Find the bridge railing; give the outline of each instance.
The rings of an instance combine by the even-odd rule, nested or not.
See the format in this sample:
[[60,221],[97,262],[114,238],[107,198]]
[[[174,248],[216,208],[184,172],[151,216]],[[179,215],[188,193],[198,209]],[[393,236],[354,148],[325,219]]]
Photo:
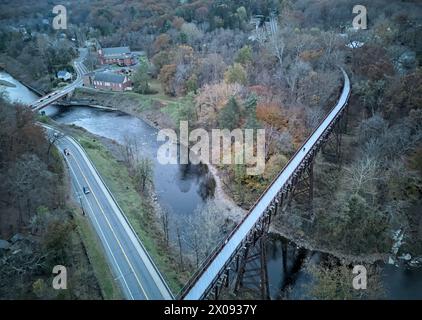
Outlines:
[[[210,254],[202,263],[201,265],[186,284],[179,292],[176,299],[183,299],[190,290],[210,265],[215,258],[221,251],[228,242],[235,234],[249,216],[254,209],[278,179],[280,176],[302,150],[307,143],[332,113],[340,102],[338,101],[319,123],[317,127],[313,131],[301,145],[287,163],[269,185],[249,210],[248,212],[224,240],[219,243]],[[337,114],[327,126],[318,138],[317,143],[325,134],[332,124],[336,122],[338,118],[337,116],[343,111],[349,100],[351,92],[351,90],[349,90],[344,104]],[[349,79],[345,71],[341,67],[341,70],[344,76],[344,80],[339,99],[343,96],[346,83]],[[238,246],[229,259],[230,261],[238,250]],[[297,170],[294,170],[287,180],[288,182]],[[305,160],[311,150],[309,149],[306,153]],[[300,167],[303,161],[302,161],[296,168]],[[214,279],[210,284],[218,280]]]

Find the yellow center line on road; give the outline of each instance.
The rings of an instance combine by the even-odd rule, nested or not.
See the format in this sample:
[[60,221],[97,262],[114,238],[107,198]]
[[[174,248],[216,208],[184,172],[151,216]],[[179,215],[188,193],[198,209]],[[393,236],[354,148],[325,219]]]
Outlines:
[[106,221],[110,228],[122,252],[139,285],[141,289],[147,300],[149,300],[149,298],[144,289],[139,279],[137,274],[134,269],[132,263],[130,262],[128,257],[122,245],[117,236],[104,211],[91,186],[88,180],[84,174],[83,171],[75,157],[73,157],[73,158],[81,173],[83,177],[90,189],[93,196],[98,205],[98,206],[106,220]]
[[[85,194],[84,196],[89,207],[92,213],[93,218],[99,229],[99,230],[103,237],[105,242],[106,246],[110,252],[111,255],[117,267],[119,273],[123,280],[126,287],[129,292],[130,296],[131,299],[134,300],[134,297],[128,285],[121,269],[117,261],[109,244],[101,227],[94,213],[94,211],[91,205],[86,196]],[[66,159],[69,165],[69,167],[73,174],[75,178],[75,180],[80,189],[82,190],[82,187],[79,182],[76,174],[69,161]]]

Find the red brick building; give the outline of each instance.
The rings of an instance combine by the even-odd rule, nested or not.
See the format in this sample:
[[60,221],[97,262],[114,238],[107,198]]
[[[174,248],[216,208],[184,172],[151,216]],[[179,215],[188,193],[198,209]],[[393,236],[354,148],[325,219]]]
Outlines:
[[97,89],[109,90],[114,91],[123,91],[132,90],[132,81],[128,77],[124,75],[107,72],[98,72],[94,74],[89,74],[85,75],[84,80],[84,85],[90,85]]
[[102,48],[98,50],[98,54],[99,58],[101,64],[117,64],[121,66],[129,66],[134,64],[135,62],[133,56],[129,47],[115,47],[113,48]]

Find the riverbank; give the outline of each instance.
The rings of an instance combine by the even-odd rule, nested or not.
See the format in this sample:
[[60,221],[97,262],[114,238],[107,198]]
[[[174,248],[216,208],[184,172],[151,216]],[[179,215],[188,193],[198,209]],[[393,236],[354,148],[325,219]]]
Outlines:
[[156,197],[151,187],[148,188],[148,192],[142,194],[136,190],[135,184],[122,158],[121,147],[116,141],[90,133],[82,128],[71,125],[69,126],[55,123],[63,132],[76,138],[83,147],[108,186],[148,252],[163,275],[172,291],[176,294],[182,287],[189,278],[193,270],[192,266],[185,263],[182,267],[179,263],[178,251],[172,246],[165,243],[163,232],[160,227],[159,204],[155,201]]
[[[164,128],[175,128],[174,122],[166,111],[166,103],[161,96],[157,95],[142,95],[128,92],[122,93],[99,91],[87,88],[80,88],[75,93],[76,97],[81,99],[86,98],[94,99],[96,103],[114,107],[137,118],[141,119],[157,129]],[[357,262],[374,263],[380,261],[387,262],[389,257],[388,253],[384,254],[353,255],[345,254],[338,250],[332,250],[320,246],[317,242],[303,234],[279,224],[273,224],[269,232],[280,235],[309,250],[313,250],[329,254],[334,256],[346,263]],[[223,188],[222,181],[220,177],[222,173],[214,166],[208,165],[209,169],[213,176],[216,182],[215,195],[216,202],[220,210],[224,211],[226,216],[237,223],[247,214],[248,211],[238,206]],[[170,105],[171,101],[166,102]]]
[[332,256],[336,258],[343,264],[366,263],[370,264],[374,264],[380,262],[386,263],[388,260],[390,254],[377,254],[357,255],[353,255],[345,254],[338,250],[331,250],[325,247],[321,247],[317,242],[303,234],[295,233],[294,230],[285,227],[276,221],[272,223],[269,231],[274,235],[280,236],[287,239],[292,242],[297,246],[310,251],[315,251]]
[[50,75],[46,75],[41,78],[36,80],[29,75],[26,71],[26,67],[17,61],[17,60],[5,55],[0,55],[0,59],[1,69],[0,69],[9,74],[14,78],[24,85],[33,92],[39,95],[44,93],[50,91],[51,87],[50,80]]
[[[74,99],[93,99],[95,104],[113,108],[142,120],[158,130],[168,128],[177,129],[174,122],[166,111],[166,103],[176,102],[171,100],[165,100],[160,94],[154,95],[145,95],[129,92],[119,93],[121,92],[112,92],[100,91],[89,88],[77,88],[74,93]],[[248,211],[238,206],[228,194],[224,191],[219,170],[211,164],[208,164],[209,171],[211,172],[216,183],[216,186],[213,199],[219,211],[223,213],[228,218],[238,224]]]
[[[161,111],[165,106],[165,102],[161,99],[159,95],[143,95],[131,92],[115,92],[92,89],[93,88],[82,87],[84,88],[76,88],[73,94],[73,99],[77,100],[90,99],[95,104],[101,105],[105,107],[113,108],[138,118],[144,121],[156,129],[167,128],[177,129],[169,115]],[[168,101],[169,104],[172,101]]]

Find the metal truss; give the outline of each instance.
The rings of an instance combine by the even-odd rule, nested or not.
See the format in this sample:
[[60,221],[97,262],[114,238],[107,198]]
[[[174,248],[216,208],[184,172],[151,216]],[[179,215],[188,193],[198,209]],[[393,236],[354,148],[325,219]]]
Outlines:
[[262,299],[270,299],[266,259],[266,254],[265,243],[272,217],[278,214],[286,214],[293,198],[298,202],[305,204],[307,203],[310,214],[309,218],[311,222],[313,218],[312,201],[313,203],[313,166],[314,160],[318,152],[322,149],[325,155],[331,154],[340,165],[341,161],[341,137],[342,133],[347,131],[347,117],[343,117],[347,108],[346,106],[336,117],[331,124],[326,128],[321,137],[313,146],[287,182],[272,201],[260,218],[237,249],[232,255],[218,275],[203,294],[202,299],[218,299],[225,288],[235,293],[242,287],[253,288],[258,289]]

